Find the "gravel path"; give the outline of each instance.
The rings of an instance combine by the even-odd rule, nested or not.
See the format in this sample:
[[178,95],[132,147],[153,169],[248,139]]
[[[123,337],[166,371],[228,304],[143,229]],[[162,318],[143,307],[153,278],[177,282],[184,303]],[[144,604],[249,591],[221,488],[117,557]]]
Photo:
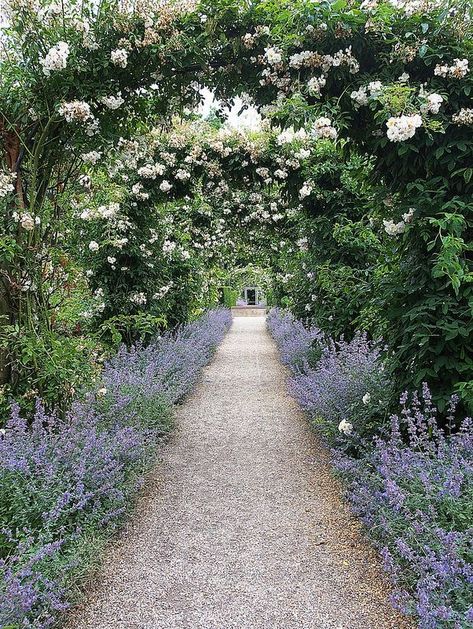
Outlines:
[[104,569],[81,606],[69,613],[68,629],[290,629],[294,628],[347,629],[400,629],[414,626],[395,613],[388,602],[388,589],[374,552],[361,540],[358,523],[340,499],[338,483],[332,478],[327,456],[294,401],[286,394],[285,371],[279,362],[275,346],[266,331],[264,317],[236,318],[213,363],[207,367],[195,392],[177,412],[178,429],[163,451],[163,461],[154,472],[127,528],[107,553]]

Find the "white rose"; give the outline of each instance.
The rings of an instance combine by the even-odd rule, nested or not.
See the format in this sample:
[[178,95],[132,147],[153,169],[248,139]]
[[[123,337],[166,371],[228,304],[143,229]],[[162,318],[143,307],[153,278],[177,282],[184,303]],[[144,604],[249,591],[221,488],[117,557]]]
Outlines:
[[128,58],[128,53],[126,49],[121,48],[111,51],[111,62],[115,65],[119,67],[125,68],[127,66]]
[[28,213],[23,213],[20,220],[21,227],[27,231],[31,231],[34,229],[35,225],[35,221],[33,217]]
[[342,420],[339,424],[338,428],[339,432],[340,432],[346,435],[351,435],[353,431],[353,425],[345,420]]
[[170,182],[166,180],[163,180],[159,187],[162,192],[166,192],[166,193],[170,191],[172,187],[172,184],[168,183]]

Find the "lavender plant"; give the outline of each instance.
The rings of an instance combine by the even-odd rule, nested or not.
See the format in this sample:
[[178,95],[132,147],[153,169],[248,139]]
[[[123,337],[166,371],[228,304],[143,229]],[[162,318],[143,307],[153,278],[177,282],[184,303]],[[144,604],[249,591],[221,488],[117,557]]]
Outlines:
[[[428,386],[424,385],[421,397],[414,393],[410,401],[406,393],[401,397],[402,413],[392,416],[390,435],[386,438],[377,438],[375,445],[363,460],[357,460],[338,454],[336,461],[348,484],[348,495],[353,508],[366,525],[370,535],[382,553],[385,565],[397,586],[395,602],[403,610],[418,616],[420,629],[456,628],[463,629],[473,626],[472,584],[473,577],[473,424],[470,417],[464,420],[459,431],[454,434],[447,434],[437,428],[436,413]],[[451,402],[449,419],[453,422],[456,399]]]
[[306,358],[310,349],[310,341],[290,314],[273,310],[268,319],[269,328],[279,346],[283,360],[291,369],[290,388],[299,402],[329,435],[340,434],[333,447],[334,463],[346,482],[347,496],[355,512],[362,520],[370,537],[380,551],[386,568],[396,585],[394,602],[403,611],[418,617],[420,629],[466,629],[473,626],[473,421],[467,417],[455,433],[457,397],[451,399],[445,431],[438,427],[437,411],[426,383],[421,394],[401,395],[401,413],[390,417],[390,425],[384,431],[382,419],[387,410],[386,392],[390,387],[383,365],[379,348],[360,335],[349,343],[328,341],[317,364],[308,368]]
[[75,578],[83,571],[93,540],[109,535],[118,525],[142,481],[143,473],[153,460],[156,442],[170,427],[171,406],[182,398],[193,386],[200,370],[209,360],[230,324],[230,311],[216,310],[164,337],[157,339],[147,347],[122,348],[104,369],[102,387],[74,404],[64,421],[47,414],[38,401],[33,425],[29,426],[15,406],[0,444],[0,626],[49,627],[57,614],[66,608]]
[[285,311],[278,308],[274,308],[268,313],[267,320],[268,329],[275,340],[280,352],[282,362],[294,372],[297,372],[308,368],[312,362],[316,362],[320,354],[320,349],[323,342],[323,337],[322,332],[315,327],[305,327],[302,322],[296,319],[289,311]]
[[369,341],[365,335],[358,335],[351,341],[324,339],[322,333],[316,328],[307,329],[289,313],[275,309],[268,315],[268,326],[279,347],[283,362],[293,371],[288,385],[292,394],[331,443],[335,442],[340,433],[353,436],[350,441],[342,440],[342,445],[358,450],[381,429],[386,418],[391,394],[391,387],[385,372],[381,349],[377,343]]

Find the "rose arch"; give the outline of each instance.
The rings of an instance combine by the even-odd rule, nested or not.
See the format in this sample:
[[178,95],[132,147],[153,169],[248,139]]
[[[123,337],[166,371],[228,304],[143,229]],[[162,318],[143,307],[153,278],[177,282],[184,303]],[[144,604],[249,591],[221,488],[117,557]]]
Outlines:
[[[473,148],[472,53],[467,36],[472,21],[468,4],[416,0],[307,2],[231,2],[169,3],[158,7],[111,2],[59,5],[12,0],[3,36],[0,126],[2,145],[0,201],[4,210],[1,262],[1,310],[6,326],[3,379],[8,382],[16,326],[54,326],[54,287],[66,282],[70,271],[64,244],[78,213],[99,220],[87,249],[106,251],[108,264],[123,274],[113,280],[113,292],[133,294],[132,306],[140,309],[148,300],[151,247],[138,245],[131,259],[142,275],[129,277],[129,264],[119,262],[112,249],[126,252],[127,236],[117,234],[121,225],[139,233],[151,229],[162,250],[169,213],[152,215],[151,208],[173,205],[180,219],[188,211],[190,224],[201,231],[205,250],[205,219],[192,213],[192,201],[199,195],[209,204],[208,231],[215,229],[216,198],[233,214],[234,203],[269,215],[247,219],[270,224],[282,201],[284,222],[292,212],[302,213],[307,220],[329,213],[340,188],[323,170],[315,145],[331,142],[337,147],[336,161],[367,160],[368,194],[381,195],[380,210],[369,228],[390,238],[389,250],[396,261],[384,277],[377,307],[384,321],[383,334],[394,357],[399,383],[417,386],[423,379],[434,385],[437,397],[444,400],[456,389],[471,400],[472,348],[471,198],[473,190],[471,154]],[[204,84],[223,102],[242,94],[262,112],[267,128],[264,139],[228,137],[196,139],[172,130],[199,101]],[[83,206],[93,172],[107,162],[108,175],[117,182],[113,198],[99,198],[93,208]],[[184,286],[193,274],[183,263],[182,274],[171,281]],[[156,263],[162,271],[173,252],[166,250]],[[355,190],[350,191],[350,204],[355,203]],[[185,249],[183,242],[167,246]],[[231,190],[243,196],[232,199]]]

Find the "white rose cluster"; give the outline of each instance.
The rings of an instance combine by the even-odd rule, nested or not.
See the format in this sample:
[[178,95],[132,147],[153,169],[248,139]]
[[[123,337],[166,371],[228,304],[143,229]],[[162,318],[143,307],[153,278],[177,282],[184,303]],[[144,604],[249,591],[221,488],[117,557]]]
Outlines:
[[466,59],[454,59],[453,65],[450,66],[446,65],[439,64],[435,67],[434,72],[434,76],[439,76],[445,78],[454,78],[458,79],[463,78],[469,73],[469,61]]
[[395,224],[393,220],[383,220],[384,228],[387,234],[391,236],[397,236],[405,231],[405,224],[403,220]]
[[286,170],[282,169],[278,169],[274,171],[274,177],[275,177],[282,180],[287,178],[288,177],[288,173]]
[[443,97],[437,93],[426,93],[422,86],[420,90],[419,96],[423,102],[420,107],[420,111],[425,114],[426,113],[438,114],[441,106],[444,101]]
[[142,292],[138,292],[136,293],[132,293],[129,298],[129,301],[137,305],[144,305],[148,302],[147,301],[146,295]]
[[422,126],[422,118],[418,113],[413,115],[402,115],[398,117],[391,117],[387,122],[387,136],[390,141],[395,142],[404,141],[411,138],[415,135],[416,129]]
[[108,109],[115,110],[121,107],[125,101],[120,92],[115,96],[112,95],[108,96],[100,97],[99,102],[103,103]]
[[297,152],[295,153],[295,157],[299,160],[304,160],[310,157],[311,153],[310,149],[306,149],[302,148]]
[[295,140],[304,140],[307,138],[307,134],[304,128],[299,129],[296,133],[293,127],[289,127],[289,128],[282,131],[276,138],[277,144],[281,146],[285,144],[289,144]]
[[332,55],[321,55],[317,52],[306,50],[292,55],[289,60],[289,66],[294,69],[299,69],[303,67],[313,68],[320,67],[324,72],[328,72],[331,68],[344,66],[348,67],[350,73],[354,74],[359,71],[359,63],[353,55],[350,46],[345,49],[338,51]]
[[186,181],[190,179],[192,174],[188,171],[184,169],[178,169],[174,175],[176,179],[180,180],[181,181]]
[[176,242],[171,241],[169,240],[165,240],[163,244],[162,250],[164,255],[167,256],[173,255],[172,254],[176,248]]
[[263,178],[267,178],[269,175],[270,170],[266,167],[260,167],[256,168],[256,173]]
[[308,50],[293,54],[289,59],[289,66],[295,69],[299,69],[304,66],[311,65],[313,59],[315,54],[317,54],[312,51]]
[[398,9],[400,9],[404,11],[407,17],[411,17],[417,13],[424,13],[427,11],[431,11],[441,6],[441,0],[389,0],[391,5]]
[[102,153],[97,151],[90,151],[92,152],[85,153],[81,155],[81,159],[86,163],[95,164],[101,159],[102,155]]
[[268,26],[256,26],[256,33],[246,33],[242,38],[242,42],[245,47],[249,49],[253,48],[256,44],[259,38],[263,35],[270,35],[270,30]]
[[112,63],[117,66],[122,68],[126,68],[128,61],[128,51],[123,48],[117,48],[111,52],[110,58]]
[[360,10],[369,11],[376,9],[378,6],[378,1],[376,0],[364,0],[361,4],[360,6]]
[[5,197],[11,193],[15,190],[14,182],[17,176],[16,173],[0,172],[0,198]]
[[408,212],[403,214],[403,221],[406,223],[411,223],[415,213],[415,208],[409,208]]
[[83,220],[105,219],[108,220],[115,217],[118,213],[120,209],[119,203],[113,202],[107,205],[102,205],[95,209],[85,209],[81,212],[80,217]]
[[342,420],[339,424],[338,429],[340,433],[347,435],[352,435],[353,433],[353,424],[345,420]]
[[367,92],[366,87],[362,86],[357,90],[352,91],[350,95],[351,99],[355,102],[355,104],[359,106],[363,106],[368,105],[369,101]]
[[157,292],[153,294],[152,299],[155,300],[159,300],[163,298],[171,289],[173,285],[172,281],[170,283],[160,288]]
[[74,100],[75,101],[66,102],[62,104],[59,108],[59,113],[65,118],[67,122],[85,122],[91,120],[93,117],[89,104],[84,101]]
[[335,140],[337,137],[337,133],[336,129],[332,125],[332,120],[326,117],[320,117],[314,121],[313,126],[311,130],[311,134],[314,138],[319,139],[330,139]]
[[154,179],[159,176],[163,175],[166,169],[165,165],[158,163],[154,164],[147,164],[139,168],[137,172],[139,176],[145,178],[150,179]]
[[381,81],[373,81],[366,86],[362,86],[357,90],[351,92],[350,97],[354,101],[356,106],[363,106],[368,105],[370,99],[375,100],[382,94],[383,88]]
[[309,196],[312,192],[313,189],[311,185],[306,182],[304,182],[304,183],[300,190],[299,191],[299,196],[300,200],[302,200]]
[[15,211],[13,214],[13,219],[19,223],[22,228],[26,231],[33,231],[35,227],[41,224],[40,216],[35,217],[28,212],[26,212],[19,214]]
[[309,93],[314,96],[319,96],[321,92],[321,88],[326,85],[326,79],[323,75],[319,77],[313,77],[308,81],[307,86]]
[[269,65],[273,66],[282,63],[282,52],[279,48],[275,47],[269,47],[265,49],[264,59]]
[[67,68],[67,62],[70,51],[69,45],[65,42],[61,41],[50,49],[44,58],[40,59],[40,63],[42,67],[43,72],[46,76],[50,76],[51,72],[61,70]]
[[473,108],[463,108],[458,112],[452,115],[452,122],[457,125],[473,125]]
[[169,181],[165,180],[163,180],[159,187],[162,192],[167,193],[170,191],[173,186],[172,185]]
[[141,183],[138,183],[132,186],[132,194],[136,196],[138,198],[142,200],[146,200],[149,199],[149,193],[145,192],[144,193],[142,189],[143,187]]

